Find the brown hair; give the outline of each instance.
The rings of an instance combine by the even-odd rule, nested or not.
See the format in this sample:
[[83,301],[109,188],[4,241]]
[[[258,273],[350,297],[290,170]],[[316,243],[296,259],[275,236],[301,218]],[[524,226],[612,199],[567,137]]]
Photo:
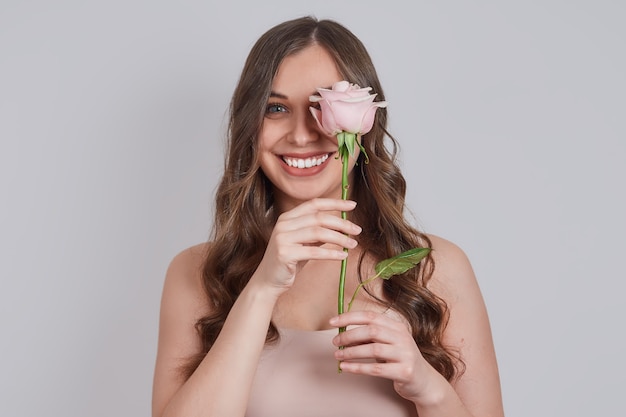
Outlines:
[[[232,306],[262,259],[277,215],[273,209],[272,186],[259,167],[257,135],[261,127],[273,80],[283,59],[313,44],[323,46],[333,57],[344,79],[361,86],[369,86],[384,101],[384,94],[369,54],[360,40],[343,26],[331,20],[318,20],[312,17],[304,17],[278,24],[260,37],[249,54],[231,101],[227,149],[223,176],[216,192],[214,220],[212,234],[203,268],[203,281],[211,312],[196,323],[202,344],[202,351],[189,360],[184,372],[187,377],[195,370],[218,336]],[[354,221],[364,228],[358,239],[363,252],[359,261],[359,267],[366,255],[376,260],[382,260],[414,247],[431,246],[428,237],[411,226],[404,217],[406,183],[396,162],[397,142],[387,131],[387,109],[378,109],[373,129],[361,139],[370,160],[366,164],[361,153],[351,188],[351,198],[359,203],[353,215]],[[413,336],[425,359],[447,379],[452,379],[457,373],[455,357],[442,345],[442,334],[447,322],[448,313],[446,304],[427,289],[426,285],[434,270],[434,262],[429,256],[418,267],[384,282],[383,287],[384,300],[379,300],[403,315],[410,324]],[[274,325],[269,325],[267,342],[278,340],[278,332]]]

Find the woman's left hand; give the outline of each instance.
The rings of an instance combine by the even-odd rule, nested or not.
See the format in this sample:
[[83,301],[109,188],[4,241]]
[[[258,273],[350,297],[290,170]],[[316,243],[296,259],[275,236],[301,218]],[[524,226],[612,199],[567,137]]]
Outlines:
[[340,366],[342,371],[357,374],[362,374],[387,378],[393,381],[394,388],[399,395],[414,402],[427,396],[426,390],[432,378],[441,377],[423,357],[412,336],[406,323],[397,318],[391,316],[392,312],[384,313],[378,313],[370,311],[347,312],[330,320],[332,326],[354,326],[336,336],[333,340],[334,345],[344,347],[335,352],[335,358],[341,362]]

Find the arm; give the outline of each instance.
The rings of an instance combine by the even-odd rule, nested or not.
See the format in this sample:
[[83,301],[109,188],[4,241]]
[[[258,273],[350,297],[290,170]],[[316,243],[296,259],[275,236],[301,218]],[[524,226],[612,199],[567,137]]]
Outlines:
[[496,359],[488,317],[482,296],[471,266],[463,251],[452,243],[431,235],[436,270],[429,284],[430,289],[445,300],[450,310],[450,318],[444,334],[444,343],[459,352],[466,366],[465,371],[460,377],[450,383],[425,361],[409,333],[405,324],[390,316],[365,312],[348,313],[331,322],[335,326],[359,324],[363,325],[338,336],[333,342],[337,345],[357,345],[336,352],[337,359],[378,359],[375,363],[353,362],[342,362],[342,370],[350,372],[381,376],[393,380],[396,391],[402,396],[414,402],[420,417],[500,417],[504,416]]
[[162,300],[158,351],[153,391],[153,416],[193,416],[197,415],[216,416],[237,416],[245,413],[250,384],[244,383],[252,380],[258,359],[261,353],[275,300],[275,296],[252,285],[246,287],[232,308],[224,327],[214,345],[195,371],[187,381],[183,381],[178,368],[184,360],[200,350],[200,343],[194,326],[197,319],[206,313],[199,273],[188,275],[193,249],[189,249],[176,257],[173,261],[166,276]]
[[[186,382],[178,372],[181,361],[200,351],[199,337],[194,327],[197,319],[207,314],[207,303],[202,287],[200,270],[203,260],[198,248],[186,250],[173,260],[167,272],[162,298],[158,349],[153,388],[153,417],[186,416],[214,416],[239,417],[245,414],[250,390],[258,361],[264,346],[267,331],[276,301],[292,284],[299,266],[311,259],[341,259],[346,256],[341,247],[353,247],[357,243],[345,234],[358,234],[361,228],[335,215],[337,211],[354,209],[354,202],[322,199],[307,202],[280,216],[271,237],[263,259],[230,311],[218,338],[191,377]],[[338,249],[318,247],[324,243],[335,244]]]
[[459,352],[465,364],[465,372],[450,385],[443,378],[433,391],[436,395],[432,398],[429,411],[420,412],[420,416],[427,417],[431,415],[446,416],[445,407],[458,401],[460,407],[457,416],[465,415],[479,417],[500,417],[504,416],[499,375],[488,315],[484,301],[472,267],[465,253],[453,243],[435,236],[431,236],[436,269],[430,285],[431,289],[446,301],[450,311],[450,318],[444,334],[444,344],[451,346]]

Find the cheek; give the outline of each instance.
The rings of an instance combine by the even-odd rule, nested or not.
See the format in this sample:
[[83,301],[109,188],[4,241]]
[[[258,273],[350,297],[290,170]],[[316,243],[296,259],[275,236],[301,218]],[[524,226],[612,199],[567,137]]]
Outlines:
[[286,123],[278,121],[272,120],[265,120],[261,126],[258,137],[261,149],[269,149],[277,142],[286,134],[288,133],[288,127]]
[[268,176],[271,172],[275,168],[276,157],[273,151],[273,146],[276,142],[276,140],[272,140],[272,136],[268,135],[261,131],[258,137],[259,149],[259,165],[262,171]]
[[263,123],[260,128],[257,136],[257,140],[261,151],[262,151],[268,148],[268,136],[269,138],[267,123]]

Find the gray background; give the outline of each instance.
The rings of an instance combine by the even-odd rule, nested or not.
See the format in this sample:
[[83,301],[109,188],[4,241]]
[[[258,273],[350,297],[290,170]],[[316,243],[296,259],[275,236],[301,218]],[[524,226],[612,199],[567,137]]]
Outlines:
[[409,204],[420,226],[462,245],[472,260],[490,312],[508,416],[564,416],[625,415],[624,268],[626,148],[625,5],[620,1],[428,2],[382,1],[249,2],[60,1],[1,1],[0,6],[0,281],[0,416],[147,416],[150,412],[151,379],[156,347],[159,300],[165,269],[177,251],[208,238],[212,194],[221,168],[222,136],[228,101],[249,48],[257,37],[276,22],[310,13],[339,20],[361,37],[374,58],[390,103],[391,131],[402,144],[402,163],[410,185]]

